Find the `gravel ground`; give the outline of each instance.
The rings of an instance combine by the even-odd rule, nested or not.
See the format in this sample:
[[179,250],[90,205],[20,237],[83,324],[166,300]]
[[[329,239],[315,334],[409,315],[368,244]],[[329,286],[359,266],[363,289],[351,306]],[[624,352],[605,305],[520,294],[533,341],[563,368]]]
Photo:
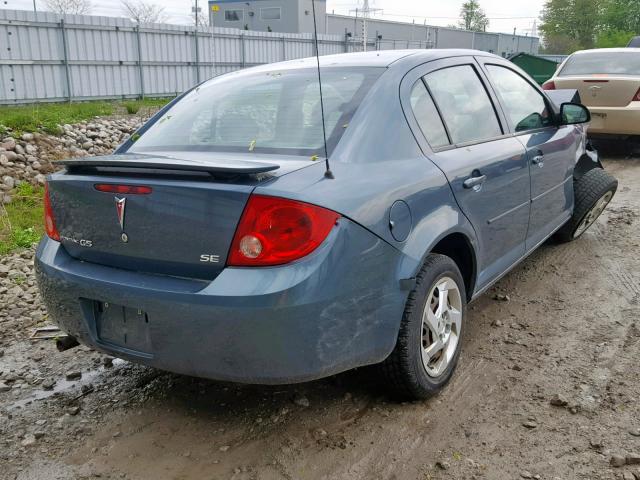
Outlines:
[[117,478],[140,479],[524,479],[640,479],[640,220],[640,159],[608,159],[605,166],[620,180],[620,189],[607,211],[581,239],[569,245],[545,245],[470,306],[466,342],[457,374],[440,396],[425,402],[395,404],[367,368],[308,384],[274,387],[236,385],[179,376],[109,358],[81,346],[58,354],[52,342],[28,339],[34,328],[49,322],[35,290],[31,250],[0,258],[0,478],[36,479]]

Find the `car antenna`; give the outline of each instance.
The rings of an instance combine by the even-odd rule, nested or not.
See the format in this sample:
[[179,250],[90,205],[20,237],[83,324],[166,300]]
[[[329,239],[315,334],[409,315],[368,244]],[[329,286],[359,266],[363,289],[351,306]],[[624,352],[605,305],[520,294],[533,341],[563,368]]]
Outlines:
[[324,109],[321,75],[318,42],[318,38],[316,14],[315,4],[316,0],[312,0],[312,7],[314,31],[314,37],[316,58],[318,79],[319,84],[320,102],[322,122],[322,126],[324,145],[325,160],[326,170],[324,176],[327,178],[331,179],[335,178],[330,168],[326,134],[326,127]]

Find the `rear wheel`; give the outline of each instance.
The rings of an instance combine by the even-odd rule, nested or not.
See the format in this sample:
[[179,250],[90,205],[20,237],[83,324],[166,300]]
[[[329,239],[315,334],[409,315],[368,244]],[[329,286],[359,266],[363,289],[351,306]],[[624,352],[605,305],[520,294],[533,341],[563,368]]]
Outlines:
[[563,242],[568,242],[579,238],[596,220],[604,210],[613,197],[616,191],[618,183],[616,179],[604,170],[599,168],[594,168],[586,173],[574,183],[575,206],[573,215],[569,221],[557,232],[556,238]]
[[382,364],[382,369],[395,392],[405,398],[414,399],[423,399],[435,394],[449,381],[458,361],[462,344],[466,303],[466,295],[464,283],[458,267],[452,259],[443,255],[431,254],[427,258],[420,272],[416,278],[416,286],[409,296],[403,317],[396,345],[392,353]]

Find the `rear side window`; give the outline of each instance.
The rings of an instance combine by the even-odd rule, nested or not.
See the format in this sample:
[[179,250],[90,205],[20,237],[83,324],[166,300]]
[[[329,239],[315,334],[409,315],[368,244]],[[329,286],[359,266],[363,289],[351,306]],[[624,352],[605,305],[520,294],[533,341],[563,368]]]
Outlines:
[[512,128],[517,132],[540,128],[548,126],[552,120],[542,95],[523,78],[512,70],[501,66],[493,65],[487,65],[486,67],[495,89],[504,107]]
[[640,75],[640,53],[636,52],[591,51],[593,52],[580,53],[570,56],[559,73],[560,76],[602,74],[619,75]]
[[422,80],[418,80],[414,86],[411,93],[410,100],[411,106],[418,124],[429,144],[432,148],[436,148],[449,145],[449,140],[445,129],[439,114]]
[[502,131],[490,99],[481,81],[473,67],[470,64],[440,69],[423,77],[431,92],[451,136],[451,140],[454,144],[484,140],[502,135]]

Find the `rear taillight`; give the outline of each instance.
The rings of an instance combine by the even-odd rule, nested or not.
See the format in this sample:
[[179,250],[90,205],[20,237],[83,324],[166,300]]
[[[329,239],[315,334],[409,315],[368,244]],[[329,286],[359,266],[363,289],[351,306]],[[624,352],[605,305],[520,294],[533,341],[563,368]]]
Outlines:
[[60,241],[60,235],[57,229],[53,212],[51,204],[50,193],[49,194],[48,184],[45,184],[44,199],[44,210],[45,230],[47,235],[53,240]]
[[152,194],[152,188],[147,186],[130,185],[110,184],[95,184],[94,187],[97,190],[103,192],[119,194]]
[[327,237],[340,215],[332,211],[314,205],[287,199],[258,195],[251,195],[238,225],[232,244],[227,263],[230,266],[265,266],[285,264],[303,257],[315,250]]
[[632,101],[640,101],[640,87],[632,99]]
[[542,89],[547,90],[555,90],[556,88],[556,86],[554,82],[552,81],[547,81],[542,85]]

